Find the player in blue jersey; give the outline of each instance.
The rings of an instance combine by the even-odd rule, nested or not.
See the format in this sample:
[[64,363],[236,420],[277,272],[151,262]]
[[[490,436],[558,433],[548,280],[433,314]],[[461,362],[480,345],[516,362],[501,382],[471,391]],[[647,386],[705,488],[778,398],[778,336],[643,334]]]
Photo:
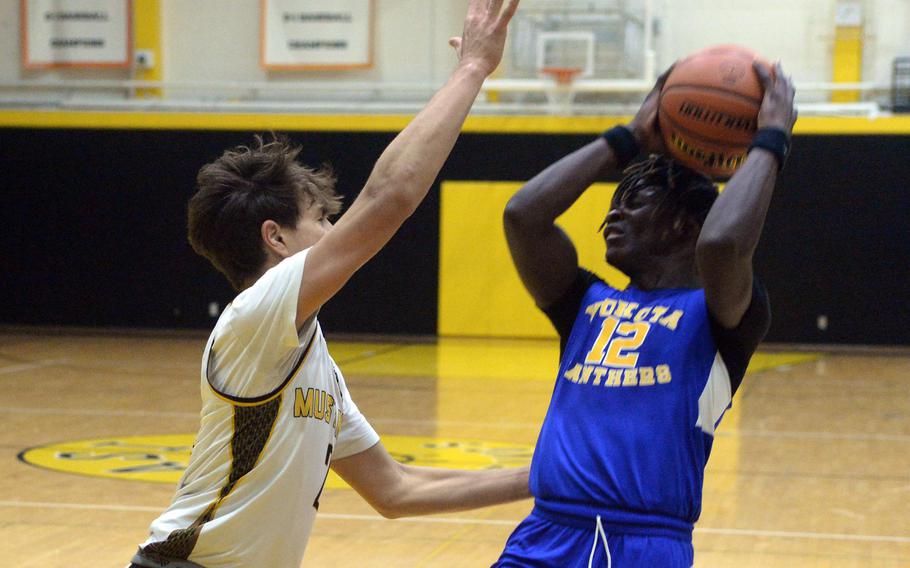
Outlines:
[[[552,400],[540,433],[531,468],[530,485],[536,504],[531,514],[514,530],[496,566],[609,567],[688,567],[693,564],[692,531],[701,509],[703,477],[715,430],[742,379],[749,360],[770,325],[767,293],[753,274],[752,262],[780,167],[785,159],[796,114],[793,104],[794,88],[778,64],[773,75],[758,64],[754,68],[766,88],[753,147],[721,196],[711,180],[658,154],[664,149],[656,125],[658,95],[665,73],[628,127],[618,127],[545,169],[514,195],[505,210],[505,230],[511,253],[524,285],[558,331],[561,341],[561,359]],[[576,249],[555,221],[594,182],[611,171],[622,170],[641,150],[654,154],[626,169],[603,225],[607,262],[628,275],[632,283],[620,291],[578,265]]]

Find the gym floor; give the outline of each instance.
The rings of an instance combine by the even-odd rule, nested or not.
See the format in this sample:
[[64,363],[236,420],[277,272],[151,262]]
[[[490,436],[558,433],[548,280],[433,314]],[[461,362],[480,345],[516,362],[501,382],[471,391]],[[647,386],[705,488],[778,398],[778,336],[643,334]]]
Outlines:
[[[0,565],[22,567],[123,567],[145,536],[148,524],[169,502],[199,422],[199,366],[205,336],[152,337],[0,332]],[[761,352],[754,358],[750,372],[720,428],[706,475],[703,513],[694,535],[697,567],[910,567],[910,353],[883,355],[866,354]],[[433,344],[328,342],[356,401],[398,460],[451,467],[500,467],[528,463],[552,391],[558,347],[554,341],[441,340]],[[382,519],[338,479],[330,476],[304,565],[375,567],[401,566],[486,567],[496,558],[510,532],[531,508],[530,501],[464,513],[391,521]]]

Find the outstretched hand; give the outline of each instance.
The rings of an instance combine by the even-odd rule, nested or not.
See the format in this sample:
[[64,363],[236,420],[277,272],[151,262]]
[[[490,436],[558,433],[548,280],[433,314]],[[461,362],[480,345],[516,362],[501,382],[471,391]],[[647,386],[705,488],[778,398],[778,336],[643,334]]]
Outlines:
[[486,75],[490,75],[500,63],[504,49],[507,27],[519,4],[519,0],[508,0],[503,10],[504,0],[470,0],[462,36],[449,38],[449,43],[455,50],[462,65],[474,65]]
[[675,64],[660,75],[651,91],[647,95],[639,110],[631,122],[627,126],[636,139],[641,150],[646,154],[666,152],[666,148],[659,130],[657,118],[659,105],[660,93]]
[[764,88],[764,94],[757,121],[758,128],[777,128],[790,135],[797,119],[798,113],[794,106],[795,90],[790,77],[784,74],[780,62],[775,63],[773,75],[764,65],[754,61],[753,66]]

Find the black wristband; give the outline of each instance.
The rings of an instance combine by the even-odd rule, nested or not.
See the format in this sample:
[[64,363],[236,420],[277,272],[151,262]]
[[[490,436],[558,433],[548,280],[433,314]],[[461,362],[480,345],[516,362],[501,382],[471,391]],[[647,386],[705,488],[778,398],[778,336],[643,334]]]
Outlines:
[[640,151],[639,144],[630,130],[623,126],[616,126],[602,133],[602,136],[613,151],[619,169],[624,170],[629,163],[638,155]]
[[790,136],[784,130],[777,128],[761,128],[757,132],[748,150],[750,151],[755,148],[759,148],[764,149],[773,153],[778,163],[778,173],[782,170],[786,162],[790,149]]

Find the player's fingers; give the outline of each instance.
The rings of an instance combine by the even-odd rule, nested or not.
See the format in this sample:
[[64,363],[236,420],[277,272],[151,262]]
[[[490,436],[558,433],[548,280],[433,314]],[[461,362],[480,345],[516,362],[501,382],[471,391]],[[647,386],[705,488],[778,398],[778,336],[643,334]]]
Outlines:
[[792,76],[788,75],[787,74],[786,79],[791,102],[795,96],[796,91]]
[[763,64],[757,61],[753,61],[753,67],[763,87],[766,91],[773,86],[773,80],[770,73]]
[[784,73],[780,59],[775,64],[774,68],[775,72],[775,85],[782,89],[786,92],[790,84],[789,81],[789,77]]
[[503,26],[507,26],[510,21],[514,15],[517,9],[519,4],[519,0],[509,0],[508,4],[506,4],[505,8],[501,13],[498,21],[498,25]]
[[455,53],[458,57],[459,61],[461,60],[461,37],[449,37],[449,43],[455,51]]
[[469,18],[473,16],[478,16],[482,14],[483,10],[487,4],[488,0],[470,0],[468,5],[467,16]]
[[640,107],[639,114],[644,116],[646,111],[650,113],[649,108],[654,105],[653,102],[659,95],[659,91],[656,87],[649,92],[643,100]]
[[503,4],[503,0],[487,0],[486,10],[489,15],[494,18],[499,15]]
[[658,78],[656,82],[656,88],[661,89],[677,63],[678,62],[674,62],[671,66],[664,71]]

